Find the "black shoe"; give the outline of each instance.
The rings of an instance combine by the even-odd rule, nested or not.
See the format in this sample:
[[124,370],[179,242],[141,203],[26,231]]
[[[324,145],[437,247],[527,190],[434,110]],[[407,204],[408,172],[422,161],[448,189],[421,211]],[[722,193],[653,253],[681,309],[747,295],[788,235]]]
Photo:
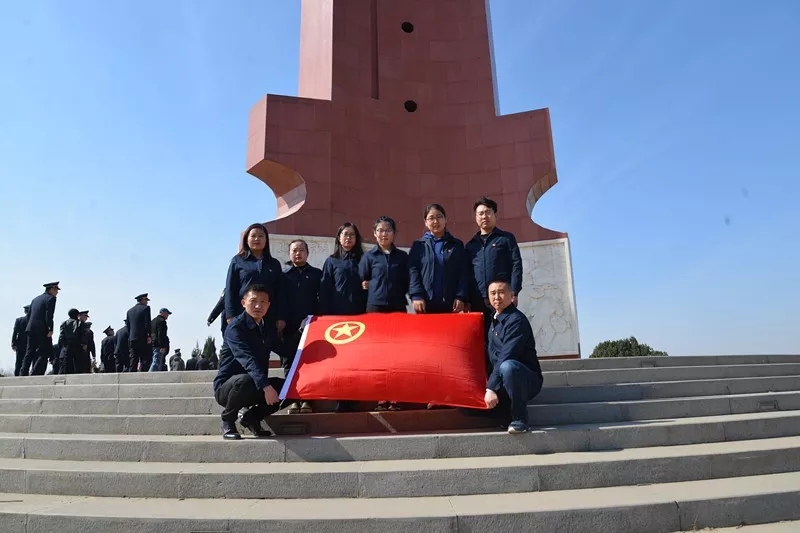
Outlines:
[[269,431],[262,428],[261,423],[261,418],[259,415],[258,410],[248,410],[239,420],[240,424],[257,438],[267,438],[272,436],[272,432]]
[[225,440],[238,440],[242,438],[240,433],[239,433],[235,422],[229,421],[223,421],[221,426],[222,430],[222,435]]

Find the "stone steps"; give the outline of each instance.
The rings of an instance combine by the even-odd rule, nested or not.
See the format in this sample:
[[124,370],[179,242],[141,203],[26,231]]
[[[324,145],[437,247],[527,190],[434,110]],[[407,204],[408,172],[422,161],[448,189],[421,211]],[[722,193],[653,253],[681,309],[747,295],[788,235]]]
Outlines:
[[[213,372],[185,372],[0,378],[0,532],[15,532],[330,531],[563,531],[668,532],[768,523],[765,533],[788,531],[800,517],[800,355],[775,355],[544,361],[545,388],[529,409],[535,431],[515,437],[489,427],[491,422],[452,410],[275,415],[267,422],[283,437],[225,442],[219,436],[219,407],[212,398]],[[318,401],[322,412],[331,405]]]
[[505,531],[530,533],[560,531],[623,531],[655,533],[772,522],[797,518],[800,501],[800,472],[636,486],[503,494],[401,498],[321,498],[292,500],[125,498],[0,493],[0,525],[4,532],[58,531],[64,533],[95,531],[157,531],[161,532],[202,531],[254,532],[267,531],[321,531],[354,532],[379,530],[384,533]]

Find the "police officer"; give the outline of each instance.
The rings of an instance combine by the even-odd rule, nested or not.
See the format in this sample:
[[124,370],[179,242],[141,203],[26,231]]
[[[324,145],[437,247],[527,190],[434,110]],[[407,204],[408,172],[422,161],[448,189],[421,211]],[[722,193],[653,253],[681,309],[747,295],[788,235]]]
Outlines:
[[68,311],[68,319],[60,325],[59,344],[61,348],[59,359],[58,374],[63,375],[76,373],[76,370],[81,367],[86,348],[85,341],[86,340],[83,323],[79,318],[80,312],[73,308]]
[[181,371],[185,370],[185,362],[183,361],[180,349],[175,349],[173,356],[170,357],[169,362],[169,371]]
[[152,342],[152,363],[149,369],[150,372],[161,371],[170,347],[168,332],[167,320],[172,313],[166,308],[161,308],[158,315],[152,320],[151,329],[153,337]]
[[59,282],[44,283],[45,292],[33,299],[30,305],[30,315],[26,326],[27,342],[26,352],[20,371],[19,376],[36,375],[44,375],[49,357],[52,353],[52,339],[54,328],[54,318],[57,296],[60,291]]
[[100,353],[102,370],[105,373],[112,373],[115,369],[114,355],[115,347],[115,333],[112,327],[108,326],[103,332],[106,336],[101,341],[101,355]]
[[269,377],[269,359],[276,331],[263,320],[270,306],[270,294],[266,285],[252,284],[244,292],[241,303],[245,311],[232,319],[225,332],[225,342],[230,351],[230,356],[221,358],[219,371],[213,382],[216,400],[223,408],[221,425],[223,438],[227,440],[241,439],[236,424],[237,416],[241,408],[249,408],[239,422],[257,437],[267,437],[272,434],[262,428],[261,421],[279,409],[280,405],[278,394],[283,385],[283,379]]
[[14,376],[19,376],[21,366],[25,355],[27,344],[27,339],[26,330],[30,309],[30,305],[26,305],[24,308],[24,315],[15,319],[12,335],[11,347],[15,354],[15,359]]
[[193,351],[190,356],[190,359],[186,361],[185,370],[189,371],[193,371],[198,370],[197,365],[198,367],[198,360],[200,359],[197,352]]
[[128,372],[130,371],[130,358],[129,335],[129,322],[127,318],[124,321],[124,326],[117,331],[115,338],[114,358],[115,368],[117,373]]
[[81,344],[85,347],[82,352],[80,357],[75,362],[75,373],[90,373],[94,362],[96,361],[96,347],[94,339],[94,334],[90,327],[92,323],[88,321],[89,315],[89,310],[84,311],[80,311],[78,318],[82,325],[83,342]]
[[130,360],[130,372],[137,372],[141,363],[140,370],[146,372],[149,368],[151,363],[152,355],[151,349],[152,339],[151,310],[147,303],[149,300],[147,292],[139,295],[135,298],[137,302],[127,313],[129,332]]
[[227,326],[227,322],[225,314],[225,292],[224,289],[221,295],[215,306],[212,310],[207,319],[207,326],[210,326],[219,316],[221,323],[221,329],[223,336]]

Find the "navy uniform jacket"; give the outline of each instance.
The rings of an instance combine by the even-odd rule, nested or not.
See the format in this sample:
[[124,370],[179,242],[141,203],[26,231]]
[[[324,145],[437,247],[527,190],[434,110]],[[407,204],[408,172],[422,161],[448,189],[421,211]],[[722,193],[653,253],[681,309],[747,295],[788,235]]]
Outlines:
[[492,371],[488,379],[486,388],[498,392],[501,386],[500,365],[507,360],[515,360],[521,362],[541,378],[542,374],[537,355],[532,328],[526,316],[515,305],[510,305],[492,321],[492,325],[489,331],[487,350],[492,367]]
[[244,312],[241,302],[248,286],[252,284],[263,284],[269,292],[271,304],[266,318],[271,321],[285,320],[283,311],[284,303],[284,297],[281,285],[282,277],[282,268],[279,261],[271,256],[266,248],[264,255],[260,260],[248,252],[245,256],[235,254],[230,263],[227,275],[224,295],[226,317],[235,317]]
[[28,316],[26,314],[25,316],[19,317],[15,319],[12,335],[11,345],[15,347],[18,351],[25,352],[27,345],[27,341],[26,328],[28,320]]
[[211,369],[211,365],[209,360],[207,358],[203,357],[198,357],[196,370],[201,371],[206,371]]
[[85,333],[83,324],[79,320],[70,318],[63,322],[60,326],[60,332],[58,342],[62,349],[68,349],[78,347],[85,343]]
[[247,373],[251,376],[257,389],[261,390],[269,384],[269,361],[273,340],[270,333],[270,329],[263,320],[259,326],[245,311],[232,320],[229,324],[225,334],[225,343],[230,350],[230,355],[222,358],[217,375],[214,380],[213,385],[215,391],[230,378],[234,376]]
[[495,228],[484,241],[479,232],[467,243],[466,248],[472,264],[473,273],[472,296],[473,303],[488,298],[488,285],[494,280],[503,279],[509,282],[514,293],[518,296],[522,288],[523,267],[520,251],[514,234]]
[[289,266],[284,269],[284,289],[286,293],[286,306],[285,313],[287,329],[294,330],[298,329],[302,321],[309,315],[319,315],[319,296],[322,274],[321,270],[308,264],[301,267]]
[[197,370],[197,362],[198,358],[196,357],[190,357],[190,359],[186,361],[185,368],[185,370],[190,371]]
[[170,345],[167,333],[168,331],[167,320],[163,317],[159,315],[152,320],[152,335],[153,333],[152,346],[155,348],[166,348],[169,352]]
[[390,306],[396,308],[405,308],[407,304],[406,296],[409,286],[408,254],[395,246],[390,253],[386,254],[377,246],[365,253],[359,264],[359,272],[361,279],[369,281],[367,304],[377,306]]
[[354,254],[347,252],[344,258],[327,257],[323,266],[319,295],[319,314],[324,315],[355,315],[365,313],[367,292],[362,288],[359,272],[359,265],[355,260]]
[[149,306],[145,304],[138,303],[128,310],[127,315],[129,334],[129,342],[144,341],[152,335],[151,326],[151,310]]
[[43,335],[54,331],[54,318],[56,303],[56,297],[46,292],[34,298],[30,305],[30,310],[28,322],[26,328],[26,332],[34,334]]
[[129,352],[129,328],[127,325],[122,327],[116,332],[115,337],[115,343],[114,356],[127,356]]
[[105,336],[101,341],[101,361],[109,361],[114,359],[114,355],[116,338],[115,336]]
[[91,355],[92,359],[96,357],[96,347],[94,339],[94,333],[91,329],[84,326],[83,329],[84,336],[84,340],[83,344],[87,345],[87,352]]
[[224,334],[227,324],[226,316],[224,312],[225,306],[225,298],[224,293],[220,297],[217,303],[209,315],[207,321],[209,324],[212,323],[219,317],[221,321],[221,330],[224,336]]
[[[433,303],[452,308],[453,300],[458,299],[465,303],[469,302],[470,271],[468,257],[462,241],[454,237],[449,233],[445,233],[443,240],[442,253],[444,262],[442,271],[443,281],[443,293],[438,296],[441,300]],[[436,270],[436,263],[434,237],[429,232],[424,237],[414,242],[409,252],[409,294],[413,300],[423,300],[427,302],[433,302]]]

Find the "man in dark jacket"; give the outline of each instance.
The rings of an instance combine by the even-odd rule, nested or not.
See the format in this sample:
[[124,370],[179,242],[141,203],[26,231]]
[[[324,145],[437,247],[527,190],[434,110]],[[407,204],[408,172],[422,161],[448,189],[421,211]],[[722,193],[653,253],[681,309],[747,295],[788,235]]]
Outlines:
[[509,282],[502,279],[490,283],[488,292],[490,301],[494,311],[488,337],[488,352],[491,368],[486,387],[485,402],[487,407],[510,420],[507,433],[514,434],[523,433],[529,430],[527,405],[541,390],[543,382],[542,374],[537,355],[533,333],[529,320],[514,304],[514,294]]
[[190,359],[186,361],[185,370],[189,371],[193,371],[198,370],[197,366],[199,357],[197,352],[193,351],[191,354]]
[[129,336],[129,322],[127,318],[123,320],[125,325],[116,332],[114,358],[116,373],[126,372],[130,372],[130,359]]
[[56,299],[60,289],[58,281],[44,284],[45,292],[33,299],[30,305],[30,315],[26,326],[27,342],[26,352],[19,375],[24,376],[31,375],[43,375],[47,368],[47,363],[52,351],[52,339],[54,328],[54,317],[56,305]]
[[151,329],[153,337],[152,340],[152,363],[148,370],[151,372],[160,371],[164,363],[170,347],[169,342],[167,320],[172,313],[166,308],[161,308],[158,315],[152,320]]
[[518,296],[522,288],[523,266],[520,252],[516,239],[513,234],[497,228],[497,202],[484,197],[476,201],[473,208],[479,231],[465,246],[472,265],[471,311],[483,312],[485,328],[487,332],[494,312],[489,301],[488,292],[489,283],[496,279],[505,279],[509,281],[514,295],[513,301],[516,306]]
[[59,344],[61,348],[59,356],[59,362],[58,373],[61,375],[72,374],[76,373],[76,362],[80,367],[80,361],[84,355],[86,349],[84,328],[83,324],[79,319],[79,311],[73,308],[68,311],[68,319],[60,325]]
[[268,288],[262,285],[252,284],[244,293],[241,303],[245,311],[233,319],[226,330],[225,343],[231,354],[221,358],[219,370],[213,384],[216,401],[224,408],[221,417],[223,438],[230,440],[241,438],[235,423],[240,409],[248,407],[248,412],[241,417],[240,424],[258,437],[267,437],[272,434],[262,428],[261,421],[278,410],[280,406],[278,395],[283,385],[283,379],[269,377],[269,361],[273,338],[274,330],[266,325],[264,319],[270,305]]
[[78,318],[82,325],[83,341],[81,344],[85,347],[80,357],[75,360],[75,373],[90,373],[93,366],[96,361],[96,348],[94,338],[94,334],[90,327],[92,323],[88,321],[89,315],[89,311],[80,311]]
[[11,347],[15,354],[15,359],[14,376],[19,376],[26,350],[27,344],[27,337],[26,330],[30,309],[30,305],[26,305],[24,308],[24,315],[15,319],[12,335]]
[[127,315],[129,334],[130,372],[145,371],[149,369],[152,357],[151,346],[152,342],[151,323],[151,310],[147,303],[149,300],[147,292],[139,295],[135,298],[137,302],[133,307],[128,310]]
[[185,362],[183,361],[180,349],[175,349],[174,355],[170,357],[169,362],[169,371],[181,371],[185,370]]
[[221,329],[223,336],[227,326],[227,322],[225,312],[225,294],[224,289],[218,301],[215,306],[212,310],[207,319],[207,326],[210,326],[219,316],[221,323]]
[[101,363],[104,373],[113,373],[115,370],[114,354],[115,348],[115,333],[112,327],[108,326],[103,332],[106,336],[101,341]]

